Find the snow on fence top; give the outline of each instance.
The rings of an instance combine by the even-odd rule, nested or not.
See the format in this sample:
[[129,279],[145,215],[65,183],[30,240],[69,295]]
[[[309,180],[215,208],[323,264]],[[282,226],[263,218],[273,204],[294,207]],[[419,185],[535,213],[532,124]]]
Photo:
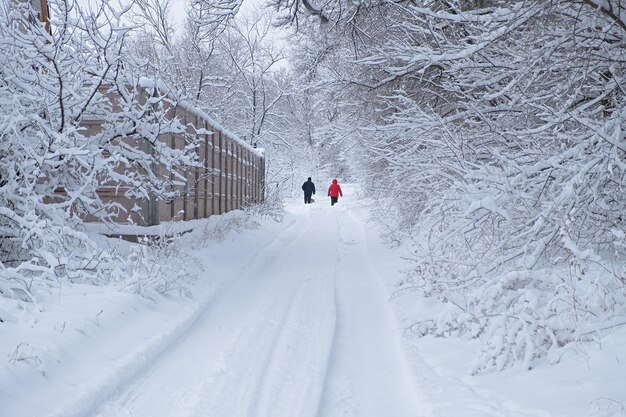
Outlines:
[[264,150],[260,148],[255,148],[224,127],[217,121],[205,112],[190,103],[185,99],[180,99],[176,97],[172,89],[167,86],[163,81],[155,80],[145,77],[141,77],[138,82],[138,86],[144,89],[153,88],[175,101],[178,106],[190,113],[205,120],[210,125],[215,129],[220,131],[224,136],[251,151],[262,157],[264,156]]

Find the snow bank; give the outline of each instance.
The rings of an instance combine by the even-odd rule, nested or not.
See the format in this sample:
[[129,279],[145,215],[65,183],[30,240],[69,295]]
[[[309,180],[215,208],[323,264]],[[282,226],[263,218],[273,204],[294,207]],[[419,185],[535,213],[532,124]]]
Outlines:
[[[519,363],[500,372],[473,374],[474,367],[483,354],[480,335],[473,340],[461,332],[450,331],[445,337],[421,336],[415,333],[416,318],[421,321],[444,316],[451,306],[421,292],[407,289],[407,279],[413,275],[412,245],[406,242],[392,248],[386,245],[370,247],[382,276],[386,278],[386,287],[398,318],[405,329],[406,350],[420,389],[429,403],[433,415],[474,417],[497,416],[540,417],[626,417],[626,335],[626,322],[614,322],[613,332],[605,333],[599,328],[580,331],[591,331],[598,336],[586,343],[578,343],[560,350],[560,355],[551,361],[545,359],[535,362],[532,371]],[[372,221],[372,227],[367,230],[370,243],[384,230]],[[361,215],[366,216],[366,208],[361,208]]]
[[[212,302],[216,295],[232,281],[237,270],[233,265],[244,263],[272,238],[271,230],[278,226],[275,221],[239,211],[232,211],[223,215],[168,227],[167,231],[188,232],[175,243],[178,248],[188,248],[179,254],[187,259],[186,270],[200,279],[185,284],[187,289],[184,293],[149,291],[142,293],[127,289],[128,280],[110,285],[61,284],[35,304],[0,298],[0,314],[4,321],[0,323],[0,360],[0,415],[13,417],[50,416],[66,417],[91,415],[94,407],[114,393],[118,386],[132,379],[172,344],[192,328],[197,318]],[[96,240],[101,247],[112,247],[121,254],[142,253],[146,246],[103,237]],[[153,270],[143,270],[143,282],[148,281],[147,275],[157,276],[167,270],[158,264],[170,262],[170,257],[152,258]],[[148,234],[164,232],[162,226],[144,229]],[[103,226],[91,225],[91,234]]]

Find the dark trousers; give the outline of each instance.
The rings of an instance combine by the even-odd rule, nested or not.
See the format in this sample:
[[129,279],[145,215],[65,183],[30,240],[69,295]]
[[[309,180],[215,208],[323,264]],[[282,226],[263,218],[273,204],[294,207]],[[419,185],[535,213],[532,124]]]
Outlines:
[[331,196],[331,206],[332,206],[336,203],[338,202],[338,196]]
[[305,192],[304,195],[304,203],[307,204],[311,204],[311,200],[312,194],[310,191],[309,193]]

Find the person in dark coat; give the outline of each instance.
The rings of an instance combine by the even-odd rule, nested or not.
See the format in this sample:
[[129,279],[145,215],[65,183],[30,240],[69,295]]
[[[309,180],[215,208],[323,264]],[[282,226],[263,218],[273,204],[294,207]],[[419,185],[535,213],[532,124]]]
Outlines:
[[315,186],[311,179],[311,177],[308,177],[307,181],[303,183],[302,188],[304,192],[304,203],[307,204],[313,203],[312,202],[311,196],[315,194]]
[[338,202],[338,198],[339,196],[343,197],[342,191],[336,179],[333,179],[332,183],[329,188],[328,190],[328,194],[331,198],[331,206]]

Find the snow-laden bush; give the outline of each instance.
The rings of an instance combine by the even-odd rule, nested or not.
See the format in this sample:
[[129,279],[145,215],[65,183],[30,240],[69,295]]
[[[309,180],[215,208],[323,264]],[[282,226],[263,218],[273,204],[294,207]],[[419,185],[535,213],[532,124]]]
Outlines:
[[281,221],[284,215],[284,207],[282,197],[280,192],[278,190],[269,193],[270,197],[265,199],[262,203],[248,206],[240,210],[234,210],[212,218],[206,223],[196,238],[200,245],[206,246],[208,242],[222,242],[235,231],[253,230],[259,227],[259,220],[264,219],[271,219],[278,222]]
[[201,233],[200,241],[202,245],[206,245],[209,241],[216,242],[222,242],[234,231],[243,231],[243,230],[255,228],[258,224],[249,213],[250,212],[239,210],[235,210],[230,212],[222,214],[216,221],[206,223]]
[[418,274],[412,284],[457,306],[457,314],[440,321],[436,320],[421,329],[442,335],[450,332],[461,333],[465,330],[485,341],[485,352],[478,367],[500,369],[520,360],[529,368],[535,359],[547,356],[556,361],[561,347],[600,335],[592,331],[626,322],[626,253],[624,249],[624,193],[626,170],[618,149],[592,135],[580,145],[555,153],[545,161],[511,166],[489,166],[470,170],[462,181],[456,181],[440,198],[428,200],[419,222],[419,240],[424,245],[417,250]]
[[110,272],[112,278],[123,290],[133,292],[145,297],[152,298],[155,294],[191,297],[189,288],[195,281],[201,266],[198,260],[187,254],[183,248],[180,235],[163,236],[144,237],[138,245],[132,246],[128,254],[123,257],[123,261],[117,264]]
[[177,166],[193,164],[193,144],[187,149],[173,150],[158,140],[159,135],[184,131],[179,122],[167,120],[164,108],[166,98],[149,89],[141,89],[130,62],[123,62],[123,45],[130,29],[124,21],[125,10],[116,10],[107,2],[100,2],[97,8],[86,9],[71,1],[53,0],[48,2],[51,14],[51,31],[38,21],[28,3],[0,0],[0,296],[35,302],[37,291],[68,281],[102,283],[111,281],[109,264],[119,262],[113,254],[97,250],[81,229],[82,218],[90,216],[103,220],[123,212],[121,207],[100,199],[96,189],[103,184],[115,188],[126,187],[128,197],[143,198],[156,195],[166,199],[172,184],[168,174]]

